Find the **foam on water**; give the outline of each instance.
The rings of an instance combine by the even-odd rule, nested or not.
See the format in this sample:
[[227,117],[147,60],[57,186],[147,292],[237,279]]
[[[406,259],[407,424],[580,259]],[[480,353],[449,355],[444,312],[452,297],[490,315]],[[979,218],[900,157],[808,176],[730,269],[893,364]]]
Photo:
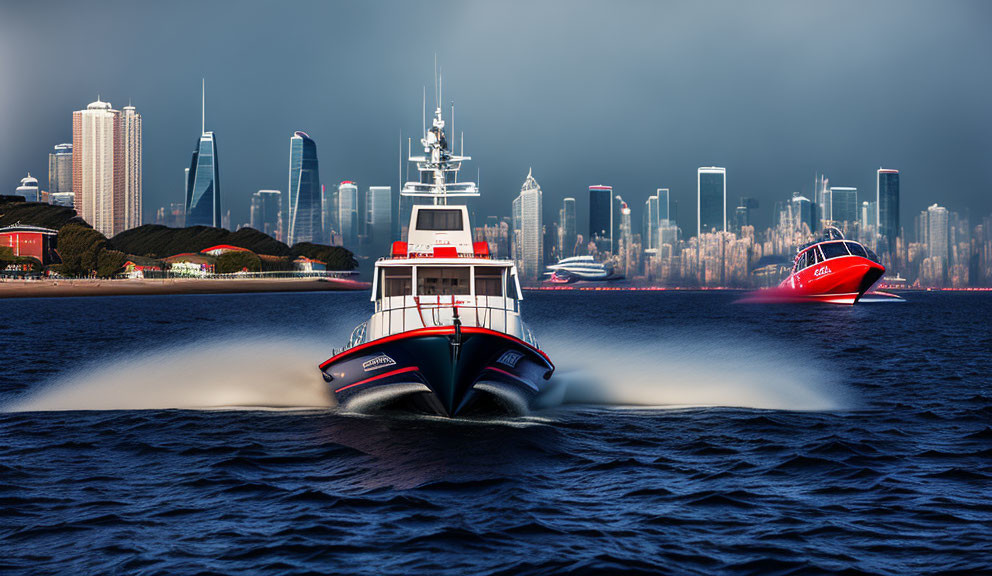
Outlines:
[[333,398],[316,365],[327,356],[324,347],[315,347],[310,339],[279,337],[209,339],[182,346],[173,346],[135,354],[131,352],[107,355],[99,361],[75,371],[69,371],[27,398],[13,403],[4,411],[117,410],[164,409],[253,409],[328,408],[334,405]]
[[853,404],[850,391],[838,383],[822,361],[805,350],[793,349],[782,343],[751,339],[747,342],[707,335],[681,334],[663,338],[623,337],[617,334],[601,333],[584,336],[572,334],[543,343],[558,367],[551,390],[543,400],[543,405],[576,404],[678,408],[702,406],[736,407],[779,410],[822,411],[847,409]]
[[[781,410],[839,410],[850,406],[845,389],[827,376],[828,371],[806,352],[784,348],[781,343],[751,342],[687,335],[648,339],[600,332],[583,336],[573,334],[544,342],[558,369],[538,403],[540,409],[572,404],[651,407],[715,406]],[[12,403],[4,411],[187,409],[324,409],[334,407],[334,399],[316,367],[328,355],[325,347],[314,345],[328,339],[326,335],[309,337],[261,336],[212,338],[180,346],[165,347],[136,354],[126,351],[110,355],[77,370],[70,370],[26,398]]]

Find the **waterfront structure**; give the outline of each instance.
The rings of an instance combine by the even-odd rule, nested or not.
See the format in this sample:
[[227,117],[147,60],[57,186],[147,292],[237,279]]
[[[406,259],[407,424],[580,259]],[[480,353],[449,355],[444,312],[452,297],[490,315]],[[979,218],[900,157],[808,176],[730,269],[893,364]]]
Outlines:
[[713,231],[723,232],[727,231],[726,202],[726,169],[721,167],[700,167],[697,171],[697,233],[700,234]]
[[538,280],[543,270],[543,233],[542,210],[542,192],[530,169],[521,189],[521,193],[513,202],[514,225],[513,230],[514,240],[513,244],[514,250],[513,258],[516,262],[522,278],[533,280]]
[[560,246],[560,250],[562,257],[569,257],[575,255],[577,240],[576,215],[576,203],[575,198],[569,197],[564,199],[562,208],[559,215],[559,234],[561,239]]
[[186,172],[185,209],[185,226],[201,226],[222,227],[221,196],[216,136],[213,131],[205,131],[205,88],[204,88],[201,107],[201,134],[192,155],[190,166]]
[[899,170],[879,168],[877,172],[876,204],[877,214],[876,220],[879,235],[887,240],[887,250],[892,251],[896,246],[896,239],[899,234],[900,222],[899,215],[900,209]]
[[83,110],[73,112],[72,178],[76,212],[96,230],[109,238],[123,229],[123,221],[116,219],[118,215],[123,216],[124,167],[118,112],[108,103],[98,99]]
[[358,185],[351,181],[342,181],[338,187],[338,219],[343,246],[352,250],[356,250],[358,243],[359,220],[358,209]]
[[318,243],[323,239],[322,220],[322,201],[316,145],[306,132],[296,131],[290,140],[290,149],[288,195],[288,210],[289,224],[287,234],[287,244],[292,245],[302,242],[313,242]]
[[365,225],[367,240],[372,254],[380,254],[388,251],[389,246],[393,239],[392,232],[392,188],[388,186],[370,186],[366,194]]
[[282,242],[282,196],[280,190],[259,190],[251,196],[250,226]]
[[613,186],[601,185],[589,186],[589,240],[596,244],[598,250],[605,252],[614,252],[614,231],[613,196]]
[[851,187],[829,187],[829,214],[825,219],[833,224],[843,226],[853,224],[859,220],[857,196],[857,188]]
[[143,177],[142,172],[142,118],[134,106],[128,105],[121,110],[118,116],[120,125],[119,129],[121,154],[120,158],[123,183],[123,190],[119,196],[122,201],[119,206],[115,206],[115,234],[121,231],[141,226],[143,209],[142,200],[143,193],[142,188]]
[[58,232],[51,229],[28,225],[15,224],[0,229],[0,246],[9,247],[15,257],[28,257],[33,258],[43,265],[60,262],[56,249]]
[[41,200],[39,184],[37,179],[31,176],[30,171],[26,177],[20,180],[20,186],[17,187],[15,191],[15,195],[23,197],[26,202],[40,202]]
[[[71,193],[73,191],[72,186],[72,143],[63,143],[55,146],[52,152],[49,153],[48,191],[50,195],[55,194]],[[70,202],[69,206],[73,206]]]

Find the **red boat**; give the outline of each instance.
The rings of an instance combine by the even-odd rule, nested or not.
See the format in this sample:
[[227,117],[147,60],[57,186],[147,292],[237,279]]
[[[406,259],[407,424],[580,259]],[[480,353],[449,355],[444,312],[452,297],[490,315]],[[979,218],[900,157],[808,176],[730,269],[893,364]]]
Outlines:
[[825,229],[825,236],[799,249],[792,272],[778,287],[775,295],[793,299],[852,305],[859,301],[883,276],[885,269],[874,252],[857,242],[845,239],[838,229],[832,227]]

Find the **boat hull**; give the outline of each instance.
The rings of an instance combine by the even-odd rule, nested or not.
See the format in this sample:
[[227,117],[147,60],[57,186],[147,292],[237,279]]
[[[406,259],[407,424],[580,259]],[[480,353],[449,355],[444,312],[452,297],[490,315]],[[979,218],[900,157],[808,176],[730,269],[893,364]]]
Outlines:
[[392,335],[351,348],[321,364],[320,369],[331,388],[340,407],[350,411],[402,410],[449,416],[477,413],[524,414],[554,371],[554,366],[543,352],[523,341],[503,333],[482,328],[444,326],[419,329]]
[[866,258],[851,255],[830,259],[816,265],[810,266],[789,276],[778,288],[777,295],[801,300],[840,304],[853,305],[881,279],[885,271],[884,266]]

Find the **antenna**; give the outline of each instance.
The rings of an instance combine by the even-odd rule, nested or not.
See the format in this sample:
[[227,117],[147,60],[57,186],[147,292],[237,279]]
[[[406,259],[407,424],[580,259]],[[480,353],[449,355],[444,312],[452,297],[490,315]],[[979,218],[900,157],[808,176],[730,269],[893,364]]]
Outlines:
[[426,136],[426,85],[423,88],[423,96],[422,125],[422,138]]
[[435,102],[435,108],[439,107],[438,90],[438,73],[437,58],[437,54],[435,51],[434,60],[434,70],[435,88],[434,92]]
[[401,129],[399,133],[398,146],[398,182],[397,195],[401,192],[403,187],[402,174],[402,131]]
[[205,132],[205,78],[201,78],[201,134]]
[[[450,134],[454,137],[456,133],[454,129],[455,125],[455,110],[454,103],[452,100],[451,107],[451,119]],[[454,153],[454,146],[452,141],[452,153]]]
[[460,155],[463,156],[464,156],[464,131],[462,131],[461,134],[461,150]]

